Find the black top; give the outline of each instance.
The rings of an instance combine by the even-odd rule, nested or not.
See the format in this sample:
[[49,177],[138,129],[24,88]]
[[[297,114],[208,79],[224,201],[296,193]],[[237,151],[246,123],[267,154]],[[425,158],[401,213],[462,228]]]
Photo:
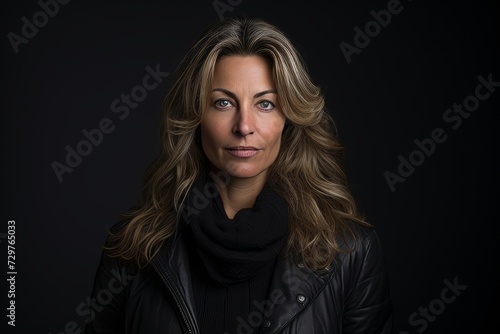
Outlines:
[[[265,313],[268,291],[274,268],[274,261],[254,276],[242,282],[237,282],[228,285],[217,282],[209,275],[195,247],[188,247],[189,251],[190,266],[192,275],[191,279],[193,287],[193,294],[195,302],[195,307],[201,334],[222,333],[238,333],[238,327],[243,328],[249,326],[257,329],[262,323],[264,319],[263,313]],[[186,238],[192,238],[191,233],[186,233]],[[188,245],[193,245],[193,240],[187,240]]]

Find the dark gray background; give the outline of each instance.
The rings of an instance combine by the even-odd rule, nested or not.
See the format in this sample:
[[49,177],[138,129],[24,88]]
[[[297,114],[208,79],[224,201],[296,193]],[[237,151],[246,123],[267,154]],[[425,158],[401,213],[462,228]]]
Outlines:
[[[362,27],[373,18],[369,11],[386,9],[388,1],[338,1],[329,5],[324,1],[242,1],[226,14],[259,16],[283,28],[306,58],[313,80],[323,88],[328,108],[338,125],[340,140],[346,146],[348,176],[360,208],[377,228],[385,250],[395,311],[395,334],[405,330],[413,334],[423,327],[410,325],[408,317],[441,296],[445,279],[468,287],[422,332],[429,333],[498,333],[499,266],[498,253],[499,232],[497,215],[498,163],[494,161],[498,151],[498,98],[500,87],[454,131],[442,119],[444,112],[474,92],[480,75],[500,82],[498,13],[493,1],[468,1],[445,4],[419,0],[402,0],[403,10],[358,54],[348,64],[338,45],[343,41],[353,45],[354,26]],[[124,1],[113,5],[95,1],[70,1],[15,54],[6,34],[21,33],[23,15],[31,20],[40,7],[36,1],[4,1],[1,22],[3,35],[2,144],[3,204],[1,233],[6,233],[8,219],[16,219],[16,262],[18,274],[16,284],[17,326],[8,333],[60,333],[71,320],[83,327],[83,320],[75,308],[88,297],[107,227],[118,221],[118,215],[134,204],[145,168],[152,162],[161,103],[168,83],[168,78],[122,121],[110,109],[111,102],[141,83],[147,66],[159,64],[162,71],[171,73],[191,43],[206,25],[219,19],[211,1],[164,2]],[[50,164],[54,161],[64,162],[67,144],[74,148],[84,137],[80,131],[96,128],[102,118],[110,118],[116,127],[60,184]],[[399,154],[407,158],[416,147],[413,140],[429,138],[433,128],[443,128],[448,137],[393,193],[382,175],[387,171],[397,172]],[[5,279],[2,279],[3,313],[7,305]],[[0,249],[6,262],[6,243],[3,237]]]

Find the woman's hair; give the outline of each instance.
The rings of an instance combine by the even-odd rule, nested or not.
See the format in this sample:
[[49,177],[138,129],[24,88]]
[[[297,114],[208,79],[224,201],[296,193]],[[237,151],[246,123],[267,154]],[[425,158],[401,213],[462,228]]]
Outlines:
[[175,70],[170,89],[165,97],[160,128],[160,144],[158,155],[144,175],[144,183],[136,205],[122,216],[127,223],[115,233],[111,233],[106,249],[109,255],[133,262],[140,267],[146,266],[157,253],[163,242],[175,234],[178,224],[183,201],[197,178],[208,171],[207,161],[201,147],[199,127],[203,112],[207,108],[215,64],[220,57],[226,55],[251,56],[261,56],[270,63],[279,102],[286,117],[286,124],[282,134],[281,147],[276,160],[270,168],[267,181],[287,202],[289,207],[289,232],[286,247],[286,253],[313,270],[320,270],[330,265],[338,254],[348,251],[346,239],[356,239],[355,227],[360,225],[370,227],[356,208],[355,202],[349,190],[343,164],[344,150],[338,140],[334,122],[325,109],[323,97],[319,87],[312,83],[303,60],[286,35],[275,26],[256,18],[228,18],[210,26],[190,49]]

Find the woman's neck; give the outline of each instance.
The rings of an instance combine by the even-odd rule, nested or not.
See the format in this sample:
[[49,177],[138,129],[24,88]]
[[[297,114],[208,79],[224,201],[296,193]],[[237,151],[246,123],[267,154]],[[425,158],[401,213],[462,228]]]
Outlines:
[[223,180],[219,179],[214,180],[216,184],[223,203],[225,211],[229,219],[232,219],[239,210],[246,208],[252,208],[257,197],[262,190],[265,184],[267,176],[267,171],[264,171],[260,174],[250,178],[237,178],[229,176],[228,179]]

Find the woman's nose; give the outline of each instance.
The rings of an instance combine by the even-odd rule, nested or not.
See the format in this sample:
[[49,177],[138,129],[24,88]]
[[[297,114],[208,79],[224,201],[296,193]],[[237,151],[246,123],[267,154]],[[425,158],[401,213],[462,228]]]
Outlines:
[[234,133],[240,136],[244,137],[248,135],[253,134],[255,130],[255,122],[253,112],[251,106],[244,105],[239,107],[236,114],[236,118],[233,130]]

